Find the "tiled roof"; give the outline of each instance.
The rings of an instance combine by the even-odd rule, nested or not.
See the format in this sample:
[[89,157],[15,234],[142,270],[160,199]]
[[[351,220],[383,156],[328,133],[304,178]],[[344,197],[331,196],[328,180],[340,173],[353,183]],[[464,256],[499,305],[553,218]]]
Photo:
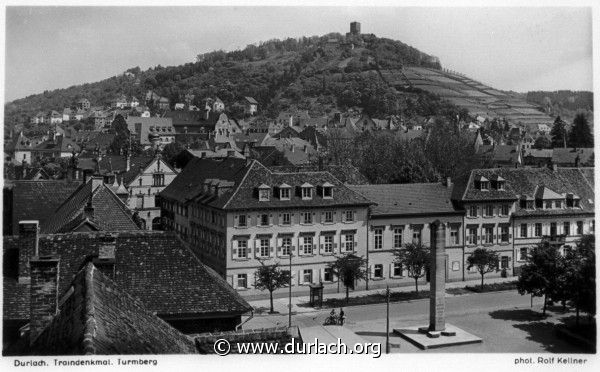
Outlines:
[[77,188],[81,186],[81,182],[68,182],[64,180],[46,180],[42,181],[13,181],[14,185],[12,189],[13,197],[12,208],[13,234],[18,234],[18,222],[25,220],[36,220],[43,221],[53,214],[57,207],[61,205]]
[[258,103],[254,98],[250,97],[246,96],[248,97],[244,97],[245,99],[248,103],[257,105]]
[[455,209],[451,200],[452,188],[447,187],[439,183],[416,183],[412,184],[384,184],[362,185],[349,185],[348,187],[377,204],[372,207],[372,216],[401,215],[444,214],[460,214],[461,212]]
[[125,291],[116,283],[102,273],[92,263],[88,263],[75,277],[71,285],[73,291],[59,309],[58,313],[51,322],[36,339],[28,351],[32,355],[56,355],[161,354],[180,354],[197,353],[193,340],[178,331],[146,309],[142,302]]
[[483,145],[479,147],[478,155],[491,158],[492,161],[501,163],[510,164],[514,164],[518,162],[519,152],[518,146],[508,145]]
[[563,165],[575,166],[576,158],[579,157],[579,166],[594,166],[594,148],[554,148],[552,156],[552,163],[556,164]]
[[[99,250],[109,244],[114,244],[115,266],[114,280],[125,291],[142,301],[148,310],[160,316],[173,315],[240,314],[248,311],[252,308],[228,283],[215,272],[203,264],[199,260],[173,232],[151,231],[138,231],[134,232],[111,232],[75,233],[39,235],[39,256],[57,256],[60,260],[59,294],[66,293],[73,278],[86,260],[97,257]],[[27,262],[34,255],[32,246],[28,246],[18,237],[4,237],[4,251],[18,249],[22,251],[21,262]],[[29,276],[29,265],[20,265],[22,270],[19,275],[25,277]],[[4,312],[18,316],[19,308],[8,307]],[[9,290],[15,286],[4,289],[4,299],[14,296]],[[29,298],[23,300],[28,304]]]
[[95,180],[90,179],[87,183],[82,185],[71,195],[46,219],[41,223],[40,228],[42,233],[48,233],[67,232],[69,227],[73,227],[73,220],[83,221],[82,218],[85,214],[84,210],[91,197],[94,210],[92,220],[101,230],[108,231],[122,231],[139,230],[139,228],[132,219],[131,213],[119,198],[111,191],[109,186],[105,185],[100,179],[99,185],[95,185]]
[[[207,204],[216,208],[231,209],[248,209],[306,207],[315,207],[341,205],[369,205],[370,201],[350,189],[328,172],[308,172],[282,173],[272,172],[257,161],[252,161],[248,166],[245,160],[237,159],[200,159],[196,158],[191,160],[183,170],[160,195],[167,198],[185,202],[204,194],[202,185],[205,180],[213,180],[213,185],[217,182],[234,184],[220,195],[210,194],[210,198]],[[300,193],[300,186],[306,182],[318,187],[326,182],[333,184],[333,199],[322,199],[315,188],[312,200],[302,200]],[[257,187],[264,183],[272,187],[271,197],[269,202],[259,201],[257,195]],[[292,186],[291,200],[279,200],[276,186],[284,183]]]
[[[469,176],[455,186],[455,192],[452,200],[467,201],[506,200],[516,200],[522,196],[534,196],[537,190],[543,186],[559,194],[573,193],[581,197],[581,209],[575,208],[548,210],[539,209],[533,210],[522,210],[518,208],[516,215],[574,214],[583,213],[594,213],[594,191],[581,168],[559,168],[554,171],[544,167],[542,168],[512,168],[478,169],[472,170]],[[481,175],[489,178],[495,175],[500,175],[506,179],[504,190],[497,190],[491,186],[488,192],[477,189],[474,184],[474,178]]]

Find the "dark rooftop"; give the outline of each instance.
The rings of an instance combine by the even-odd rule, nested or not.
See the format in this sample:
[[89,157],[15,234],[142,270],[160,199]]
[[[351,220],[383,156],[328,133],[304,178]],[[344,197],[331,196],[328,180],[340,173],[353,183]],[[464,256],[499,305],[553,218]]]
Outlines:
[[452,187],[447,187],[439,183],[416,183],[412,184],[386,184],[364,185],[349,185],[348,187],[377,204],[372,207],[372,216],[399,215],[446,214],[461,214],[462,212],[455,209],[451,201]]
[[58,313],[33,343],[29,351],[30,355],[77,355],[140,354],[184,354],[197,353],[193,340],[178,331],[148,310],[142,302],[128,293],[123,288],[100,272],[92,263],[88,263],[75,277],[70,286],[73,291],[60,307]]

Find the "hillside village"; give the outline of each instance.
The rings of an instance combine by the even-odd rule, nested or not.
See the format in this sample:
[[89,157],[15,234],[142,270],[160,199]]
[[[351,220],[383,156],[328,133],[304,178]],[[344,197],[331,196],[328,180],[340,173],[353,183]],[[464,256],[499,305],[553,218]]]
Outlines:
[[[261,266],[289,262],[288,273],[293,296],[307,296],[312,287],[320,285],[326,294],[339,291],[340,279],[331,266],[339,256],[365,257],[366,279],[357,281],[355,290],[413,286],[417,281],[393,253],[409,244],[431,245],[431,223],[437,219],[445,226],[446,282],[461,282],[480,278],[468,259],[480,248],[493,252],[498,265],[485,278],[517,278],[535,246],[546,243],[566,253],[595,230],[594,153],[588,111],[568,123],[509,93],[500,91],[442,67],[438,58],[411,50],[412,62],[393,64],[384,59],[353,54],[377,41],[373,34],[362,34],[359,23],[354,21],[348,34],[323,39],[315,54],[348,53],[331,74],[354,74],[359,82],[374,80],[373,93],[382,100],[366,102],[361,85],[346,84],[337,102],[317,103],[325,96],[292,99],[288,90],[275,97],[215,87],[171,95],[159,86],[145,86],[138,70],[126,71],[122,77],[137,88],[104,101],[88,96],[75,97],[62,107],[38,109],[9,125],[4,148],[4,255],[15,267],[4,271],[4,308],[5,352],[20,355],[52,349],[57,353],[82,351],[52,346],[70,317],[80,317],[76,301],[89,301],[103,313],[119,314],[112,320],[100,315],[96,321],[118,333],[123,324],[146,323],[147,327],[129,353],[197,353],[207,332],[222,331],[230,337],[241,337],[242,318],[254,310],[248,302],[268,296],[256,280]],[[272,339],[297,337],[292,328],[264,330],[250,337]],[[40,308],[40,298],[58,298],[69,290],[65,300]],[[55,293],[45,293],[43,284],[51,280]],[[135,284],[135,279],[155,283],[153,288]],[[104,340],[96,340],[96,353],[103,353]],[[211,62],[215,54],[206,54],[198,63]],[[416,279],[424,285],[430,278],[424,275]],[[76,333],[83,327],[70,324]],[[283,286],[275,294],[289,290]]]

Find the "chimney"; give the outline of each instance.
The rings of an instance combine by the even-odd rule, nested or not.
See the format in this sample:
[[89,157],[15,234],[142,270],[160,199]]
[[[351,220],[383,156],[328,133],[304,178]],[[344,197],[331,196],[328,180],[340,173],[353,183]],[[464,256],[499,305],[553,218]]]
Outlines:
[[115,276],[115,258],[116,238],[113,236],[108,236],[100,238],[101,244],[98,251],[98,257],[93,260],[93,264],[105,275],[110,278],[114,280]]
[[126,162],[126,172],[130,170],[131,166],[131,157],[129,152],[127,153]]
[[34,256],[29,263],[31,272],[30,293],[30,332],[29,339],[31,344],[35,341],[56,314],[58,309],[58,287],[60,270],[59,259],[55,257],[44,257]]
[[19,247],[18,282],[21,283],[29,283],[30,279],[29,262],[30,257],[37,256],[39,253],[39,221],[35,220],[24,220],[19,222],[18,235],[21,243]]
[[452,187],[452,184],[451,177],[447,177],[446,180],[446,185],[448,188]]
[[293,153],[295,150],[294,144],[291,144],[290,149],[291,152]]

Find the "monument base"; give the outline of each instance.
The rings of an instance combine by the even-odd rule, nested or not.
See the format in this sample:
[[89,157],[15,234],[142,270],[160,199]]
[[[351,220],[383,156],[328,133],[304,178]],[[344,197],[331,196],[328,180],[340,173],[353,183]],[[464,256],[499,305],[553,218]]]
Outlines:
[[438,348],[483,342],[482,339],[459,328],[450,324],[446,324],[445,330],[442,332],[438,332],[434,335],[431,335],[432,332],[423,332],[424,329],[428,329],[428,327],[423,327],[415,326],[398,329],[394,329],[394,333],[400,336],[423,350],[433,348]]

